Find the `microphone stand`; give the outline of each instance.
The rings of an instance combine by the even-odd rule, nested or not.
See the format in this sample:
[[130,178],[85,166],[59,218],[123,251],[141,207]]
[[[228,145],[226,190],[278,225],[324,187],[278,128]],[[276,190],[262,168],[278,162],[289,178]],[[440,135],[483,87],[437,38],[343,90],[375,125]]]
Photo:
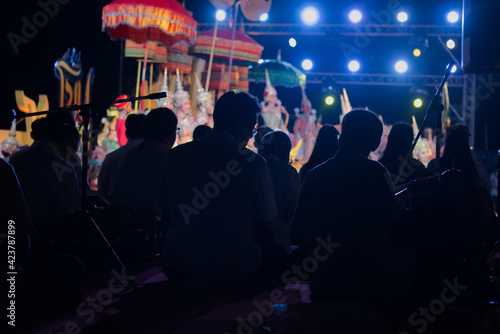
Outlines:
[[92,110],[92,108],[97,106],[136,101],[150,99],[148,100],[165,98],[167,94],[163,92],[148,95],[104,102],[92,103],[77,105],[67,106],[51,110],[25,114],[19,114],[9,117],[9,119],[18,119],[61,112],[67,112],[79,110],[79,115],[81,116],[83,128],[82,135],[82,164],[81,187],[81,211],[77,213],[77,217],[82,218],[92,223],[110,250],[117,261],[124,270],[133,289],[136,290],[137,286],[127,269],[98,225],[92,217],[87,207],[87,177],[89,146],[90,133],[88,128],[91,119],[93,120],[97,115]]
[[404,171],[405,167],[408,167],[409,159],[412,155],[414,149],[419,139],[422,135],[425,125],[429,117],[434,110],[437,113],[436,118],[435,130],[436,138],[436,147],[435,168],[438,172],[440,168],[440,155],[442,128],[442,122],[440,112],[444,111],[444,107],[439,101],[440,95],[443,87],[451,73],[451,71],[455,63],[452,61],[447,65],[445,73],[441,82],[439,86],[431,100],[426,110],[426,113],[423,120],[418,133],[414,139],[411,146],[410,150],[408,151],[404,161],[400,166],[398,171],[398,175],[394,183],[398,184],[401,175]]

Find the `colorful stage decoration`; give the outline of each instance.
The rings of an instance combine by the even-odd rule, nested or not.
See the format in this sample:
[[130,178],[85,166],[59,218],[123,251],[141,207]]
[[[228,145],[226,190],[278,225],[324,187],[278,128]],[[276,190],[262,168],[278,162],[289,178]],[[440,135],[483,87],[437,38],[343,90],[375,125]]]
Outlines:
[[102,30],[107,32],[114,39],[129,39],[137,43],[143,44],[149,41],[154,41],[159,42],[166,46],[171,46],[181,41],[192,44],[196,36],[196,30],[197,24],[189,12],[176,0],[116,0],[103,7],[102,16]]
[[258,83],[266,83],[266,70],[268,71],[271,82],[276,86],[295,87],[299,86],[304,88],[306,85],[306,75],[294,66],[287,62],[282,60],[281,60],[280,51],[276,59],[266,59],[261,63],[257,65],[253,65],[249,66],[249,72],[248,76],[249,80]]
[[[76,52],[75,48],[72,48],[72,50],[68,49],[62,57],[56,61],[54,66],[55,76],[60,80],[59,91],[59,98],[58,107],[63,107],[72,105],[87,104],[91,102],[91,92],[94,76],[94,69],[90,68],[86,75],[84,87],[84,93],[82,97],[82,86],[83,72],[80,52]],[[74,112],[74,120],[80,125],[83,123],[78,110]]]
[[[241,29],[235,32],[233,58],[233,64],[239,66],[255,64],[261,58],[263,47]],[[214,52],[213,56],[215,62],[224,62],[228,60],[231,52],[232,34],[232,28],[221,28],[216,33]],[[198,34],[195,44],[190,48],[189,53],[208,59],[210,55],[214,32],[213,28],[212,30],[203,31]]]
[[[136,43],[144,44],[145,49],[141,79],[141,83],[137,82],[136,92],[136,96],[139,96],[140,85],[144,86],[141,93],[147,93],[146,73],[148,57],[148,42],[153,41],[163,44],[165,47],[170,48],[182,42],[192,45],[196,37],[196,33],[197,23],[188,11],[176,0],[116,0],[103,7],[102,16],[102,31],[107,31],[110,36],[114,39],[129,39]],[[137,102],[135,108],[137,112]]]

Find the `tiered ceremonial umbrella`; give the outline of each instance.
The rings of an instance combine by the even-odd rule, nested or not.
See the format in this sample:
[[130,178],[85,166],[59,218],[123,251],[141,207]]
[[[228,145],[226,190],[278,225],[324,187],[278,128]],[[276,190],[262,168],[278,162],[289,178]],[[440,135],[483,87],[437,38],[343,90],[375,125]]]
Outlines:
[[266,70],[268,71],[270,80],[273,85],[277,86],[296,87],[296,86],[305,87],[306,83],[306,75],[294,66],[287,62],[282,60],[279,53],[277,59],[269,59],[263,60],[263,62],[255,66],[250,66],[248,75],[249,81],[253,81],[257,83],[266,83]]
[[[249,65],[258,62],[262,54],[263,46],[261,45],[243,31],[240,30],[235,32],[233,59],[233,65]],[[216,35],[215,44],[213,57],[220,60],[228,60],[231,52],[232,32],[232,28],[223,28],[217,30]],[[195,44],[190,49],[190,53],[206,58],[210,56],[214,32],[213,29],[198,33]]]
[[107,31],[110,36],[115,39],[129,39],[137,43],[145,44],[145,51],[143,67],[142,80],[145,81],[145,75],[147,59],[147,41],[153,41],[158,42],[169,48],[179,42],[183,41],[191,45],[196,37],[196,30],[197,24],[189,12],[176,0],[116,0],[103,7],[102,16],[102,30]]

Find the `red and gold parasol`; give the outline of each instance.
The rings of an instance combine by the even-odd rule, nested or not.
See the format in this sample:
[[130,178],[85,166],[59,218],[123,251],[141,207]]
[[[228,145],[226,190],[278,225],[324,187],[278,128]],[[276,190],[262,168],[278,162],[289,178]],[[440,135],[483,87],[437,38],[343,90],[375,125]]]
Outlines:
[[168,47],[182,41],[192,44],[196,36],[196,32],[197,24],[189,12],[176,0],[116,0],[103,7],[102,16],[102,30],[107,31],[112,38],[119,39],[129,39],[137,43],[145,43],[148,41],[154,41],[159,42]]
[[[115,39],[127,39],[137,43],[144,44],[144,57],[142,75],[142,86],[146,85],[145,79],[146,65],[148,58],[148,42],[152,41],[161,43],[168,48],[176,45],[182,42],[190,45],[195,41],[197,24],[189,12],[176,0],[116,0],[103,7],[102,16],[102,31],[107,31],[110,36]],[[136,95],[139,95],[139,79],[137,83]]]

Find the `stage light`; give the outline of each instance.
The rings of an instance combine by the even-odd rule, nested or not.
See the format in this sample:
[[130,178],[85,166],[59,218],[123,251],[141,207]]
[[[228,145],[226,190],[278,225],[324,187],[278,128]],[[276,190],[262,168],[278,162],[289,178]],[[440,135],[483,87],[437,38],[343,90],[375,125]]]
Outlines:
[[314,25],[318,22],[319,18],[319,14],[318,10],[315,7],[309,6],[302,10],[300,15],[302,20],[304,24],[309,25]]
[[362,15],[360,11],[358,10],[352,10],[349,14],[348,16],[350,21],[353,23],[357,23],[362,20]]
[[451,73],[455,73],[457,70],[457,66],[455,65],[453,65],[451,71]]
[[304,70],[308,70],[312,69],[313,65],[312,61],[310,59],[306,59],[304,60],[303,60],[301,65]]
[[455,40],[450,39],[446,42],[446,46],[450,49],[454,49],[456,45],[454,41]]
[[258,62],[258,64],[261,64],[265,61],[263,59],[259,59]]
[[297,41],[293,38],[290,38],[288,42],[290,43],[288,44],[292,47],[295,47],[297,45]]
[[423,102],[421,98],[416,98],[415,100],[414,98],[413,104],[415,108],[421,108],[423,104]]
[[416,47],[413,51],[413,55],[416,57],[420,57],[421,55],[421,50],[417,48]]
[[399,12],[397,15],[397,20],[400,22],[406,22],[408,18],[408,16],[406,12]]
[[403,73],[407,71],[408,67],[408,65],[405,61],[401,60],[397,62],[396,62],[395,66],[395,70],[399,73]]
[[224,10],[218,9],[220,10],[217,10],[216,14],[216,18],[218,21],[222,21],[225,20],[226,16],[226,12]]
[[265,13],[261,15],[259,19],[261,22],[262,20],[262,22],[267,20],[268,19],[268,15],[269,14]]
[[352,72],[357,72],[360,68],[360,64],[359,62],[355,60],[351,60],[348,64],[348,69]]
[[459,16],[458,12],[454,11],[450,11],[447,15],[447,18],[448,22],[453,23],[457,22],[458,21],[460,16]]
[[334,97],[330,95],[325,98],[325,103],[328,105],[332,105],[334,102]]

